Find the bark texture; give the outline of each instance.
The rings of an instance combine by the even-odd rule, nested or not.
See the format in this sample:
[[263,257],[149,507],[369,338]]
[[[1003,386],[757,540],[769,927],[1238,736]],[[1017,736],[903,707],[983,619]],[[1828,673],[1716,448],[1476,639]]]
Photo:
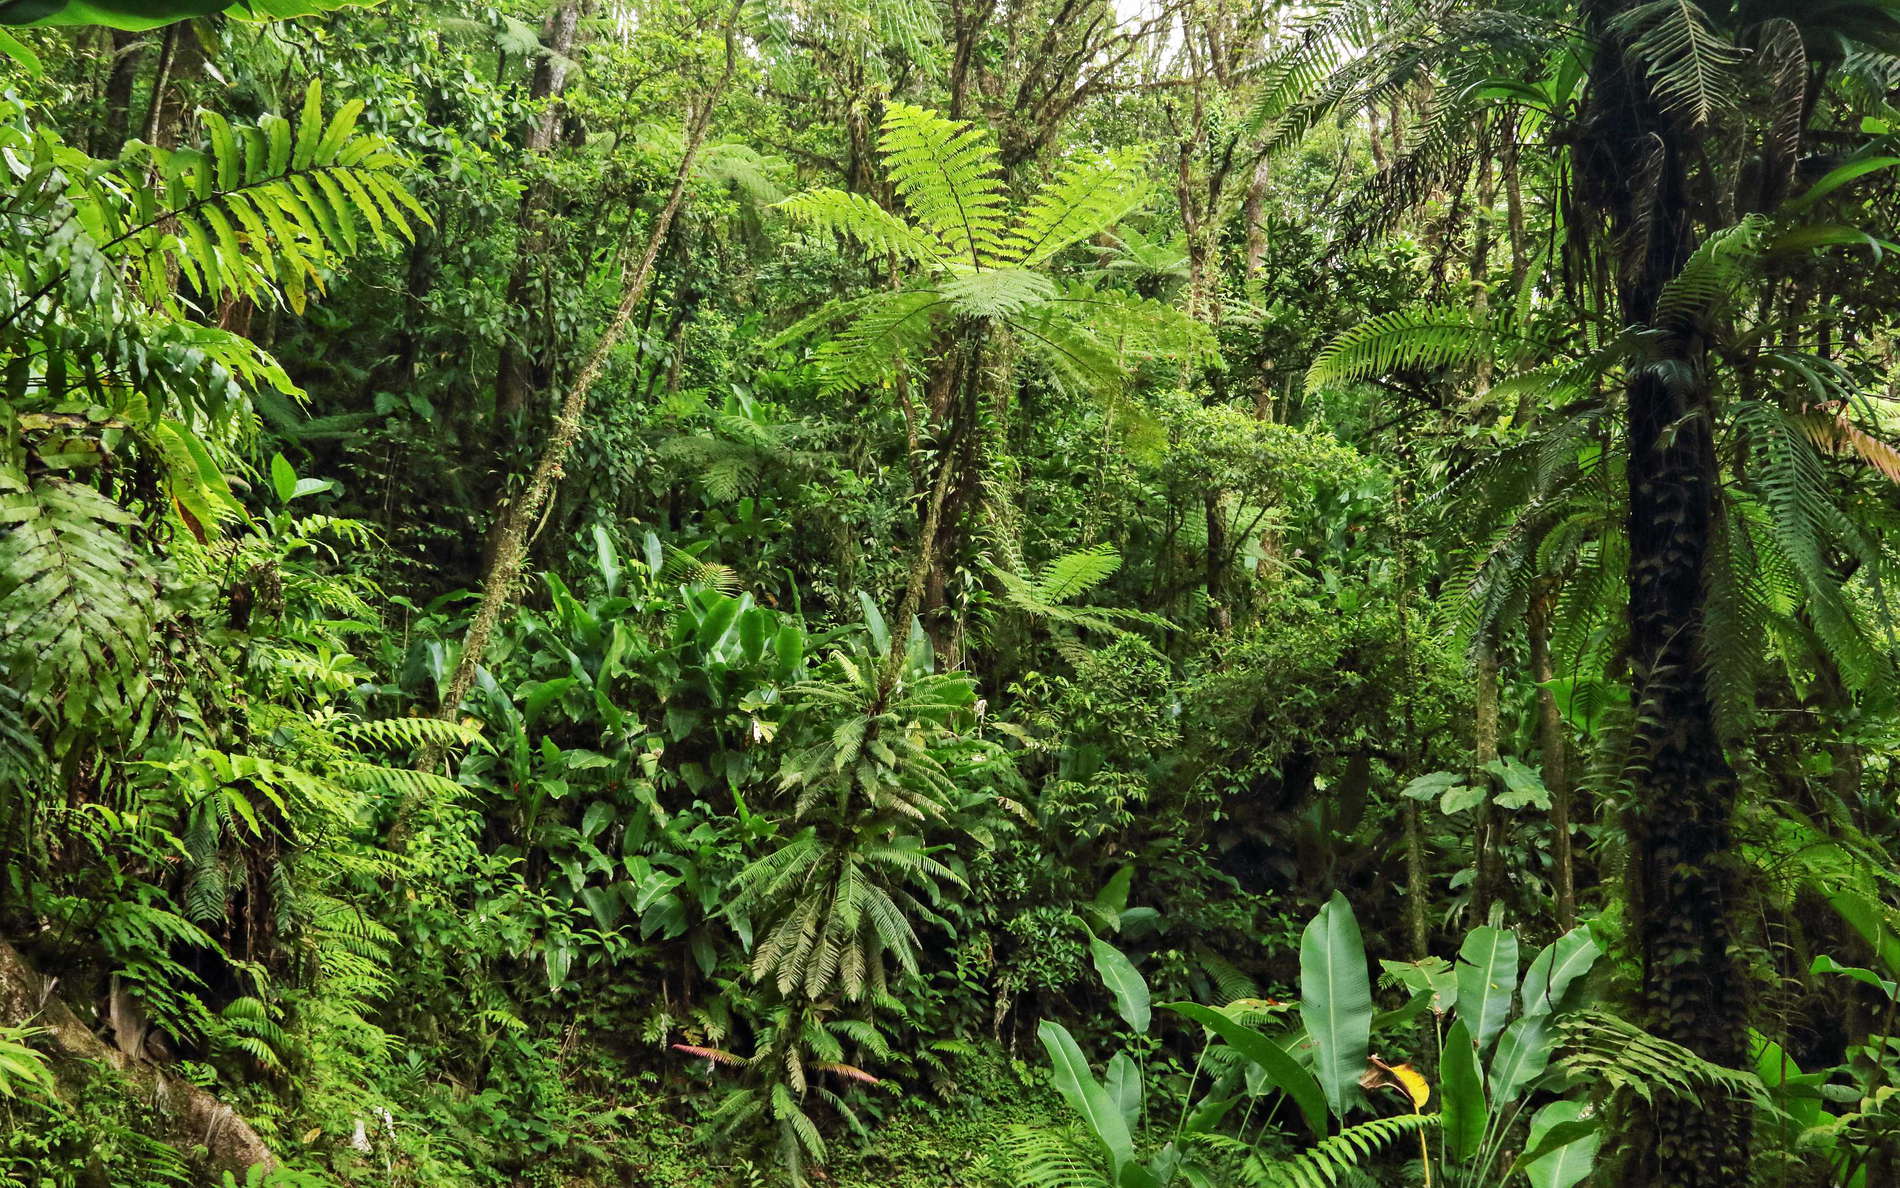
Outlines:
[[[1627,53],[1610,23],[1629,6],[1625,0],[1585,5],[1586,25],[1598,41],[1577,175],[1584,203],[1607,214],[1614,252],[1614,288],[1623,323],[1658,331],[1652,354],[1627,380],[1629,646],[1634,724],[1631,740],[1628,893],[1641,974],[1638,1004],[1647,1028],[1720,1064],[1746,1065],[1747,1012],[1733,920],[1740,884],[1734,863],[1732,821],[1739,785],[1723,748],[1702,664],[1707,626],[1704,595],[1709,546],[1718,513],[1713,401],[1707,378],[1707,345],[1694,325],[1655,325],[1659,293],[1680,270],[1698,240],[1689,172],[1700,148],[1693,132],[1655,102],[1644,68]],[[1620,1183],[1631,1188],[1718,1188],[1747,1167],[1750,1107],[1716,1093],[1694,1100],[1659,1094],[1653,1104],[1639,1104],[1622,1147],[1627,1159]]]
[[213,1171],[231,1171],[241,1177],[251,1166],[277,1167],[275,1156],[254,1129],[223,1102],[190,1082],[169,1076],[161,1065],[129,1055],[102,1040],[55,994],[55,980],[40,975],[13,946],[0,941],[0,1025],[28,1025],[46,1030],[43,1039],[61,1060],[90,1062],[118,1070],[136,1087],[138,1093],[158,1106],[172,1128],[163,1138],[184,1152],[202,1145]]

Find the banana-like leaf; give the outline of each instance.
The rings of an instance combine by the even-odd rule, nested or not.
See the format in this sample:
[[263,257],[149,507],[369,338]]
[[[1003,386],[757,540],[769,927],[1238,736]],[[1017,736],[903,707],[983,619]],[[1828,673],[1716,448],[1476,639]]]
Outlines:
[[1291,1098],[1314,1135],[1323,1137],[1328,1129],[1326,1100],[1317,1079],[1277,1042],[1257,1030],[1235,1020],[1216,1008],[1194,1003],[1163,1003],[1164,1008],[1200,1023],[1219,1036],[1261,1071],[1272,1085]]
[[1525,1155],[1514,1170],[1522,1170],[1535,1188],[1572,1188],[1591,1173],[1601,1141],[1600,1122],[1585,1116],[1587,1103],[1566,1100],[1550,1103],[1533,1116]]
[[1370,981],[1362,937],[1351,908],[1343,895],[1337,891],[1303,932],[1301,947],[1301,1015],[1315,1047],[1314,1070],[1333,1114],[1343,1117],[1360,1099],[1359,1081],[1366,1069],[1373,1010]]
[[1095,1080],[1086,1060],[1069,1032],[1057,1022],[1044,1019],[1037,1034],[1051,1058],[1055,1088],[1068,1104],[1076,1111],[1102,1144],[1109,1158],[1111,1177],[1118,1180],[1122,1168],[1132,1160],[1133,1142],[1120,1107],[1105,1087]]
[[1491,1101],[1500,1108],[1514,1101],[1523,1090],[1545,1072],[1554,1048],[1549,1015],[1523,1016],[1512,1021],[1502,1034],[1490,1064],[1489,1086]]
[[1091,935],[1090,944],[1092,958],[1099,975],[1115,997],[1117,1013],[1137,1033],[1146,1033],[1151,1019],[1149,988],[1130,960],[1116,948]]
[[1587,928],[1580,925],[1545,947],[1531,963],[1522,983],[1522,1013],[1526,1016],[1549,1015],[1561,1005],[1567,990],[1573,981],[1587,973],[1602,953]]
[[1461,1018],[1453,1023],[1445,1037],[1441,1071],[1443,1129],[1447,1153],[1454,1159],[1461,1159],[1476,1152],[1482,1142],[1489,1115],[1479,1063],[1477,1046],[1465,1020]]
[[102,26],[127,31],[143,31],[222,12],[237,19],[260,21],[280,20],[323,13],[350,6],[370,6],[378,0],[242,0],[234,5],[224,0],[8,0],[0,5],[0,25],[21,26]]
[[1138,1125],[1143,1093],[1143,1087],[1139,1069],[1127,1052],[1118,1052],[1107,1066],[1105,1079],[1107,1091],[1118,1107],[1125,1123],[1132,1133]]
[[1459,951],[1457,971],[1459,1015],[1466,1023],[1479,1051],[1488,1051],[1510,1014],[1518,976],[1518,943],[1515,934],[1507,930],[1481,925],[1469,932]]

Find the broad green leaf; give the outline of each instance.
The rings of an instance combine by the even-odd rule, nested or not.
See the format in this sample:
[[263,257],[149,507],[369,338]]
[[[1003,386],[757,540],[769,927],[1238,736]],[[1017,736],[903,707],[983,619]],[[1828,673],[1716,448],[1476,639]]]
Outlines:
[[1900,157],[1882,155],[1848,162],[1838,166],[1822,177],[1804,193],[1787,203],[1787,210],[1796,212],[1807,209],[1835,190],[1866,175],[1900,165]]
[[1132,1133],[1139,1124],[1143,1087],[1139,1068],[1127,1052],[1119,1052],[1110,1060],[1105,1073],[1106,1089],[1119,1108],[1126,1125]]
[[1052,1061],[1054,1085],[1060,1095],[1075,1110],[1101,1143],[1108,1154],[1111,1176],[1119,1178],[1121,1168],[1131,1160],[1133,1151],[1132,1138],[1118,1105],[1103,1086],[1096,1081],[1073,1037],[1059,1023],[1045,1019],[1039,1024],[1038,1035]]
[[1301,1014],[1315,1048],[1314,1069],[1333,1114],[1343,1117],[1360,1099],[1359,1080],[1366,1068],[1373,1008],[1366,956],[1360,931],[1348,901],[1338,890],[1304,931],[1301,944]]
[[881,656],[888,655],[891,644],[890,632],[885,620],[875,603],[865,591],[859,590],[857,595],[871,639],[875,655]]
[[1481,785],[1458,784],[1451,787],[1445,791],[1440,801],[1440,810],[1450,816],[1476,807],[1484,802],[1488,790]]
[[1098,892],[1093,901],[1109,918],[1117,917],[1126,910],[1135,868],[1132,862],[1119,867]]
[[1438,1014],[1448,1014],[1457,1004],[1457,978],[1454,966],[1440,957],[1429,956],[1413,962],[1383,960],[1380,965],[1389,975],[1414,992],[1429,992],[1431,1009]]
[[270,471],[273,488],[280,502],[287,503],[293,498],[297,482],[297,478],[294,468],[280,452],[272,456],[270,463]]
[[1481,925],[1469,933],[1459,951],[1457,970],[1459,1016],[1466,1022],[1479,1051],[1487,1051],[1504,1026],[1510,1014],[1518,975],[1518,943],[1515,934],[1508,930]]
[[1895,982],[1881,977],[1873,971],[1862,967],[1851,967],[1840,964],[1830,955],[1822,954],[1814,958],[1809,971],[1816,974],[1828,973],[1840,975],[1879,989],[1890,999],[1895,999],[1897,995]]
[[1548,1104],[1533,1116],[1522,1169],[1534,1188],[1572,1188],[1590,1174],[1602,1139],[1599,1121],[1589,1116],[1587,1103],[1565,1100]]
[[1136,1032],[1145,1034],[1151,1021],[1150,993],[1145,981],[1128,958],[1117,949],[1090,934],[1091,954],[1096,970],[1115,997],[1118,1015]]
[[1465,1020],[1461,1018],[1454,1022],[1445,1037],[1441,1070],[1442,1118],[1446,1150],[1455,1159],[1462,1159],[1476,1152],[1482,1141],[1489,1114],[1480,1070],[1478,1050]]
[[1601,954],[1588,928],[1580,925],[1545,947],[1532,962],[1523,980],[1521,997],[1523,1015],[1530,1016],[1549,1014],[1562,1004],[1567,990],[1573,981],[1587,973]]
[[618,593],[622,571],[619,557],[611,536],[604,524],[597,523],[592,526],[591,534],[595,545],[597,567],[603,580],[605,592],[610,598]]
[[1428,802],[1437,800],[1452,787],[1464,784],[1464,777],[1458,773],[1445,771],[1435,771],[1417,777],[1408,783],[1400,794],[1411,799]]
[[1515,758],[1503,757],[1484,764],[1484,770],[1500,777],[1506,787],[1492,799],[1499,808],[1513,810],[1534,806],[1543,810],[1550,809],[1550,795],[1539,774]]
[[1322,1138],[1328,1131],[1326,1098],[1317,1079],[1277,1042],[1257,1030],[1239,1022],[1216,1008],[1194,1003],[1177,1002],[1161,1004],[1168,1010],[1200,1023],[1224,1040],[1264,1074],[1269,1083],[1291,1098],[1314,1135]]
[[1886,973],[1900,978],[1900,937],[1888,923],[1886,914],[1882,906],[1870,898],[1854,892],[1838,892],[1827,897],[1829,903],[1842,918],[1859,933],[1874,951]]
[[43,73],[43,65],[37,54],[29,47],[0,28],[0,54],[15,61],[30,77],[39,78]]
[[1488,1080],[1490,1101],[1500,1108],[1513,1102],[1525,1088],[1543,1074],[1547,1067],[1554,1048],[1554,1039],[1550,1032],[1550,1017],[1546,1015],[1520,1017],[1512,1021],[1500,1038],[1490,1063]]

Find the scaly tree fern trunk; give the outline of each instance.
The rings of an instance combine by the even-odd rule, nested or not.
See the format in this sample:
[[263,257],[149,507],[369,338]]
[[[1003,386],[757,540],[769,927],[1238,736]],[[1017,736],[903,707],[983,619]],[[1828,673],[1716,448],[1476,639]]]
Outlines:
[[[1704,578],[1718,505],[1712,398],[1706,371],[1706,343],[1693,325],[1659,325],[1657,341],[1627,380],[1629,650],[1634,718],[1628,768],[1630,783],[1628,891],[1632,933],[1641,967],[1640,1006],[1646,1027],[1720,1064],[1741,1065],[1746,1058],[1746,1011],[1732,919],[1738,892],[1730,832],[1739,783],[1723,748],[1702,666],[1707,621]],[[1591,66],[1591,102],[1578,151],[1579,196],[1585,207],[1608,216],[1615,289],[1624,325],[1652,327],[1663,287],[1681,270],[1697,239],[1689,183],[1696,136],[1654,99],[1648,74],[1610,25],[1628,0],[1584,4],[1585,25],[1600,48]],[[1650,1105],[1638,1104],[1622,1146],[1627,1163],[1618,1182],[1630,1188],[1708,1188],[1732,1184],[1747,1168],[1750,1105],[1717,1094],[1696,1099],[1660,1096]]]

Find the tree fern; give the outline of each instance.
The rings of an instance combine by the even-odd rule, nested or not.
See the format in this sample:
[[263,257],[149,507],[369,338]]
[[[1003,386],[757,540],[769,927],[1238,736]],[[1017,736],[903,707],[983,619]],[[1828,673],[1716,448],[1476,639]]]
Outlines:
[[819,190],[787,199],[780,208],[805,226],[847,236],[878,258],[894,258],[913,271],[900,286],[887,292],[826,305],[773,340],[789,341],[836,327],[814,356],[825,391],[835,392],[891,383],[901,370],[981,326],[1003,331],[1060,379],[1094,391],[1113,391],[1140,362],[1163,357],[1201,363],[1217,357],[1210,331],[1171,307],[1110,290],[1057,282],[1048,267],[1061,252],[1106,230],[1139,206],[1146,193],[1145,179],[1133,159],[1114,155],[1070,162],[1011,219],[997,170],[997,151],[985,132],[905,104],[889,107],[880,144],[889,176],[910,217],[839,190]]
[[1033,268],[1055,258],[1061,251],[1118,223],[1141,206],[1149,194],[1148,185],[1135,160],[1113,155],[1097,159],[1066,162],[1054,180],[1037,190],[1009,232],[1006,256],[1023,267]]

